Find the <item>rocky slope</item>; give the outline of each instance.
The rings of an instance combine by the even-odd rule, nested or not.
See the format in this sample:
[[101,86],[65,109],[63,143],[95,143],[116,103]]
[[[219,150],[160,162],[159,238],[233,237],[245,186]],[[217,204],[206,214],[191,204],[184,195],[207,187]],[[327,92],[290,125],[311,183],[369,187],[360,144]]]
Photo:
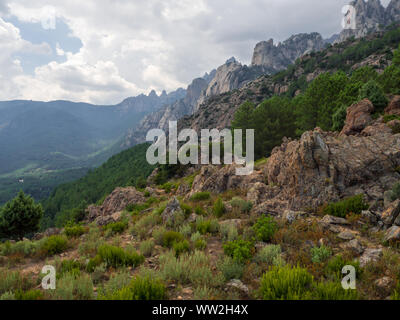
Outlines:
[[313,51],[320,51],[327,45],[319,33],[312,33],[310,34],[299,34],[291,36],[290,38],[275,46],[272,38],[271,40],[258,43],[255,48],[252,60],[251,66],[257,66],[261,67],[267,71],[270,70],[274,70],[279,71],[284,69],[289,65],[295,62],[296,59],[304,55]]

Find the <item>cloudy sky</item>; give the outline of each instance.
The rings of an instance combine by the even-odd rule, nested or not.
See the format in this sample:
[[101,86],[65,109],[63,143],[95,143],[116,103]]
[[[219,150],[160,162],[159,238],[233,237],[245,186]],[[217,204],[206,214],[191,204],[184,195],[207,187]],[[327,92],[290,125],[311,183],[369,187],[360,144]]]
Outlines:
[[[152,88],[159,92],[164,89],[168,91],[187,86],[191,80],[220,65],[233,55],[244,64],[249,64],[254,46],[257,42],[273,38],[277,41],[281,41],[296,33],[318,31],[326,38],[341,30],[341,9],[349,0],[125,0],[0,0],[0,100],[25,99],[46,101],[60,99],[89,102],[99,104],[115,104],[127,97],[149,92]],[[384,0],[385,6],[390,0]]]

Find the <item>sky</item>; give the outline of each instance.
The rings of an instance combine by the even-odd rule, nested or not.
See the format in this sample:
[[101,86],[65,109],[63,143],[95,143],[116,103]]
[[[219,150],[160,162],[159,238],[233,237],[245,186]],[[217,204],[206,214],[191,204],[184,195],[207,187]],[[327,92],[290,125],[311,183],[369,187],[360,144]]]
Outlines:
[[[185,88],[195,78],[201,76],[224,63],[227,59],[233,56],[244,64],[249,64],[256,43],[272,38],[278,43],[297,33],[319,32],[326,38],[341,31],[341,9],[349,0],[149,0],[0,0],[0,101],[20,99],[44,101],[60,100],[80,101],[103,105],[120,103],[125,98],[154,90],[159,93],[163,90],[170,92],[180,87]],[[386,6],[390,0],[382,0]]]

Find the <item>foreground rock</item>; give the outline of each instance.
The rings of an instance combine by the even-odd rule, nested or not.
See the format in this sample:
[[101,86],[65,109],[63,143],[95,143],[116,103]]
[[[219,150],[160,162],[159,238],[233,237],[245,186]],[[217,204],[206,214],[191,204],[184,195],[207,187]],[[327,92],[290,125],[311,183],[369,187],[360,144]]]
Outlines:
[[377,261],[382,257],[383,253],[382,249],[380,248],[368,248],[370,249],[366,249],[364,253],[360,258],[359,262],[361,267],[365,267],[367,264],[372,263]]
[[372,121],[371,113],[374,111],[374,107],[372,103],[367,99],[365,99],[355,104],[354,104],[347,109],[347,113],[346,122],[344,127],[340,135],[352,135],[360,133],[364,129],[369,125]]
[[391,115],[395,115],[400,116],[400,96],[398,95],[391,100],[391,101],[388,106],[385,110],[385,114]]

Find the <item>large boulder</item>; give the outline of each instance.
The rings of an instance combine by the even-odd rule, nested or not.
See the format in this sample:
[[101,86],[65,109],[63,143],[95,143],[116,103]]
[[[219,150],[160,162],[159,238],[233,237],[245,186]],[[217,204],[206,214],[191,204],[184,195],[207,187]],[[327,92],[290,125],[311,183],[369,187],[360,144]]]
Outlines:
[[374,111],[374,107],[372,103],[367,99],[365,99],[355,104],[354,104],[347,109],[347,115],[344,127],[340,135],[351,135],[360,133],[363,129],[367,127],[372,121],[371,113]]
[[385,110],[385,114],[392,115],[396,115],[400,116],[400,95],[396,95],[398,96],[394,96],[394,97],[390,102],[388,106]]
[[400,214],[400,200],[396,200],[388,206],[388,208],[383,212],[381,217],[385,225],[390,226],[394,224],[399,225],[400,225],[400,220],[399,222],[398,218]]

